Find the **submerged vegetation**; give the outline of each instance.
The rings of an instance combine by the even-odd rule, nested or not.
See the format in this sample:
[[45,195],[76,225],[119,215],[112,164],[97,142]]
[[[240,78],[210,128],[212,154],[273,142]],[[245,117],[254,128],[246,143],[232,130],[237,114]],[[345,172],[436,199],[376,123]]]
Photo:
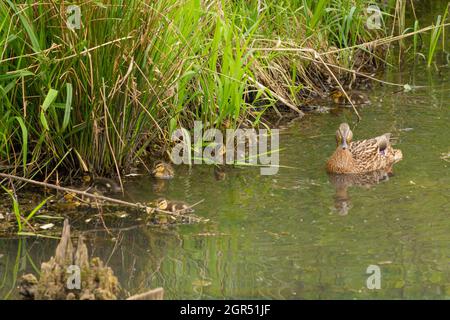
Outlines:
[[[378,5],[383,13],[379,16],[380,28],[367,28],[367,22],[375,13],[367,9],[372,2],[365,0],[230,1],[168,0],[146,1],[48,1],[44,2],[28,1],[18,2],[7,0],[0,2],[0,170],[27,176],[40,176],[55,182],[84,171],[105,175],[121,174],[150,157],[161,157],[170,143],[171,133],[180,126],[189,128],[195,119],[210,127],[257,126],[264,122],[262,115],[267,110],[291,110],[300,114],[303,103],[312,97],[325,95],[333,89],[355,84],[355,79],[372,73],[389,58],[388,44],[408,32],[405,23],[405,12],[408,0],[386,1]],[[442,28],[434,28],[429,51],[429,64],[437,46]],[[81,14],[80,25],[74,27],[67,22],[77,22],[76,11],[69,5],[77,5]],[[446,15],[436,23],[444,23]],[[417,23],[411,30],[419,31]],[[414,51],[418,41],[414,36]]]

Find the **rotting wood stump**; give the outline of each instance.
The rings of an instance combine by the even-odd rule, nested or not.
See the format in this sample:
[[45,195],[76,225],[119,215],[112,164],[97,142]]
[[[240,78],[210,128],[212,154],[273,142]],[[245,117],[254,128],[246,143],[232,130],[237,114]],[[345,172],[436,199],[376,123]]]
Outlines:
[[[88,249],[84,242],[83,235],[79,237],[76,250],[74,250],[70,235],[70,226],[67,218],[64,222],[61,239],[56,249],[55,254],[48,262],[42,263],[39,281],[33,274],[25,274],[20,278],[19,293],[24,300],[116,300],[121,290],[119,282],[112,269],[104,265],[100,258],[94,257],[89,261]],[[163,288],[158,288],[148,292],[129,297],[130,300],[162,300],[164,292]],[[80,279],[77,279],[77,272]]]

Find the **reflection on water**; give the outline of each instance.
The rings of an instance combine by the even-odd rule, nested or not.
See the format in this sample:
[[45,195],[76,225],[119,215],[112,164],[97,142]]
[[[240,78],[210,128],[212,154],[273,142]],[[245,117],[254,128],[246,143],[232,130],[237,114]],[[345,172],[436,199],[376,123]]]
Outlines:
[[335,207],[337,212],[341,215],[347,215],[351,207],[351,202],[348,189],[353,186],[358,186],[368,188],[381,182],[389,180],[389,176],[393,176],[392,168],[389,168],[385,170],[380,170],[362,174],[329,174],[329,178],[330,182],[334,185],[336,192],[334,197],[335,201]]

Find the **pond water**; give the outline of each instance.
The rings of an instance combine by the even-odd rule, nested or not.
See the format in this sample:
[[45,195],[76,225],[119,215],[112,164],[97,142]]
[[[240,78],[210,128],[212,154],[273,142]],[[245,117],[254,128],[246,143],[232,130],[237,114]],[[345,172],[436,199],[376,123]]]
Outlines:
[[[147,227],[115,232],[115,239],[100,231],[89,236],[91,254],[100,257],[112,267],[125,289],[134,294],[160,285],[166,289],[166,298],[278,298],[282,299],[401,298],[450,298],[450,162],[440,158],[450,152],[450,92],[448,66],[439,74],[422,67],[412,71],[388,73],[385,80],[427,86],[410,92],[399,92],[391,87],[378,87],[370,92],[371,105],[359,110],[363,120],[353,127],[356,140],[391,131],[397,141],[395,146],[403,151],[404,159],[395,166],[393,177],[370,187],[350,187],[345,201],[335,195],[336,191],[324,170],[324,163],[335,148],[334,133],[340,122],[354,123],[352,109],[337,113],[310,115],[287,126],[280,134],[280,160],[282,167],[275,176],[260,176],[258,168],[237,168],[229,171],[225,180],[216,181],[212,166],[176,167],[177,177],[163,185],[155,185],[151,178],[144,178],[128,186],[128,191],[136,201],[148,201],[162,195],[170,199],[182,199],[190,203],[205,199],[195,208],[198,215],[210,219],[210,223],[175,226],[166,229]],[[25,239],[0,239],[0,296],[13,298],[14,278],[49,259],[58,242],[48,239]],[[366,287],[368,265],[379,265],[382,277],[380,290],[371,290]]]
[[[419,64],[401,71],[387,71],[383,80],[425,87],[403,92],[392,86],[377,86],[368,93],[372,105],[359,109],[362,119],[357,125],[351,109],[325,114],[310,115],[287,126],[280,133],[280,160],[282,167],[276,176],[261,176],[258,168],[236,168],[228,172],[225,180],[216,181],[212,166],[176,167],[176,178],[163,185],[155,185],[151,178],[143,178],[128,186],[128,191],[135,201],[149,201],[161,196],[193,203],[205,199],[196,208],[197,215],[210,219],[210,223],[183,225],[165,228],[144,226],[128,230],[114,231],[114,240],[103,231],[88,234],[88,244],[92,256],[98,256],[112,267],[124,289],[134,294],[162,285],[167,299],[275,298],[281,299],[450,299],[450,159],[442,156],[450,153],[450,68],[439,63],[440,73]],[[403,160],[394,166],[394,176],[370,187],[350,187],[345,198],[336,196],[336,189],[324,170],[325,162],[335,148],[334,133],[339,124],[346,121],[354,128],[354,139],[363,139],[390,131],[396,139],[396,147],[403,151]],[[23,238],[19,239],[0,239],[0,298],[15,298],[16,277],[33,270],[53,255],[58,241],[50,239]],[[381,289],[369,290],[366,284],[368,277],[367,268],[371,265],[379,266],[381,271]]]

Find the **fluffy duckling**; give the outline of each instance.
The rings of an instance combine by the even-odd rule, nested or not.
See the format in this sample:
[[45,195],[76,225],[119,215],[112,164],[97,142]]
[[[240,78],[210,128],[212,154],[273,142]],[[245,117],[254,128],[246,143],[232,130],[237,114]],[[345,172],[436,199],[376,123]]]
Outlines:
[[162,198],[158,198],[155,202],[158,209],[178,214],[179,214],[191,213],[195,211],[186,203],[181,201],[166,200],[168,199]]
[[[347,92],[347,94],[354,105],[368,104],[371,102],[370,101],[367,97],[367,96],[362,93],[354,91],[350,92]],[[330,95],[331,98],[335,104],[344,105],[349,105],[350,103],[345,95],[342,91],[338,90],[334,90]]]
[[152,174],[155,178],[160,179],[172,179],[174,176],[174,171],[173,167],[169,164],[162,161],[158,161],[155,165],[152,171]]
[[118,183],[111,179],[100,177],[96,177],[95,179],[94,177],[92,184],[96,190],[97,190],[103,193],[118,193],[122,192],[122,188],[121,187]]
[[83,180],[84,184],[89,186],[88,190],[91,191],[102,193],[118,193],[122,192],[122,188],[121,187],[118,183],[111,179],[102,177],[92,177],[89,175],[85,175],[84,177],[83,175]]

